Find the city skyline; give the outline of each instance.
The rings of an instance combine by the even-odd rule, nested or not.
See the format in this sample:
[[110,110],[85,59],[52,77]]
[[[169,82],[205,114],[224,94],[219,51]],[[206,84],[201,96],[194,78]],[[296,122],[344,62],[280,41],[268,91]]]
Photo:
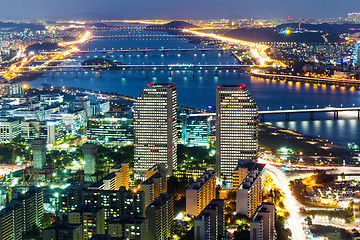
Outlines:
[[[360,11],[360,3],[355,0],[351,0],[343,1],[340,5],[338,0],[331,0],[327,1],[319,0],[315,1],[307,0],[301,2],[296,2],[283,0],[269,1],[264,0],[248,1],[244,1],[228,0],[221,3],[215,0],[205,1],[206,0],[195,1],[185,0],[180,2],[174,1],[169,2],[164,0],[148,1],[144,0],[130,1],[122,1],[110,0],[102,1],[88,0],[90,1],[78,0],[74,1],[66,0],[60,2],[42,0],[28,1],[9,1],[3,2],[0,10],[0,14],[3,18],[26,19],[30,18],[35,19],[43,18],[52,19],[85,19],[87,18],[96,19],[190,19],[241,18],[286,18],[289,16],[294,19],[301,18],[317,18],[346,17],[347,13]],[[22,8],[18,8],[19,4],[21,4]]]

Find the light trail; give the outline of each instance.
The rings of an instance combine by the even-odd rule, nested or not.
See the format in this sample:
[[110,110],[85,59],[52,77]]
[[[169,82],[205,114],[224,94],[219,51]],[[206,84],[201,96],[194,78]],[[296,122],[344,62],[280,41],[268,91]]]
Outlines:
[[287,66],[283,63],[279,61],[272,59],[267,55],[266,50],[270,48],[267,45],[250,42],[236,39],[227,37],[212,33],[207,33],[201,32],[191,29],[184,29],[183,32],[193,34],[197,36],[211,38],[224,42],[231,44],[234,44],[244,46],[248,46],[253,57],[259,60],[260,65],[265,66],[269,66],[271,65],[276,66],[285,67]]
[[[79,51],[79,50],[75,45],[79,44],[83,44],[91,39],[91,32],[85,32],[85,33],[79,36],[79,39],[69,42],[62,42],[58,43],[58,46],[66,48],[67,49],[61,52],[56,52],[49,60],[45,61],[42,65],[31,68],[32,71],[35,71],[44,67],[48,67],[50,63],[57,60],[61,60]],[[22,60],[11,65],[7,71],[5,72],[1,72],[0,75],[4,78],[9,81],[18,76],[21,74],[21,69],[32,62],[33,61],[37,59],[44,59],[44,56],[40,54],[36,54],[38,55],[30,56],[25,56]]]
[[285,175],[285,173],[281,171],[278,167],[274,166],[267,161],[259,159],[259,163],[264,163],[266,164],[265,168],[269,173],[273,180],[275,184],[284,194],[284,203],[285,207],[289,213],[288,222],[292,235],[292,239],[297,240],[306,240],[306,235],[302,226],[301,219],[299,213],[299,205],[297,201],[292,194],[289,188],[289,182]]

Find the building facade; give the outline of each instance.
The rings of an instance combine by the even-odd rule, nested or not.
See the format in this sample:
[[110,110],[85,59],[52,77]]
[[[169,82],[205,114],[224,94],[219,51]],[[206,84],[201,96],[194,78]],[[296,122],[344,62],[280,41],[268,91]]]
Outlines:
[[219,86],[216,91],[216,118],[217,122],[216,131],[216,145],[217,155],[216,159],[217,179],[217,183],[223,185],[228,185],[229,188],[232,188],[232,177],[233,171],[240,161],[245,161],[254,160],[257,158],[258,148],[258,109],[254,100],[251,96],[248,90],[243,84],[239,86]]
[[199,240],[197,239],[206,240],[216,240],[221,239],[225,236],[224,227],[224,200],[220,199],[215,199],[210,202],[202,212],[195,218],[194,223],[194,240]]
[[148,240],[166,240],[171,238],[174,226],[174,196],[166,194],[162,194],[157,198],[146,208],[146,216],[148,220]]
[[252,218],[250,224],[250,239],[253,240],[274,240],[275,238],[275,209],[274,204],[270,203],[262,203]]
[[0,141],[1,143],[8,142],[13,142],[20,134],[20,122],[18,119],[12,118],[4,118],[0,119]]
[[29,191],[13,200],[9,202],[5,209],[0,212],[0,240],[19,240],[23,239],[23,234],[28,233],[34,229],[35,227],[39,227],[41,229],[43,222],[43,214],[44,209],[43,198],[43,192],[41,188],[31,187]]
[[251,171],[242,182],[236,191],[236,212],[245,215],[249,217],[253,216],[255,212],[262,202],[263,198],[263,188],[266,176],[265,171],[261,171],[264,169],[258,168]]
[[186,190],[186,214],[187,214],[197,217],[201,212],[216,196],[216,180],[214,171],[207,171],[191,185],[191,187]]
[[88,120],[88,138],[92,141],[108,145],[125,145],[131,143],[133,143],[134,139],[132,127],[133,119],[123,118],[115,118],[97,117],[93,117]]
[[177,117],[176,113],[177,99],[177,94],[175,84],[149,84],[139,96],[134,104],[134,144],[135,148],[134,157],[134,161],[135,179],[146,180],[146,171],[157,164],[165,164],[167,168],[167,175],[171,176],[176,169],[177,165]]

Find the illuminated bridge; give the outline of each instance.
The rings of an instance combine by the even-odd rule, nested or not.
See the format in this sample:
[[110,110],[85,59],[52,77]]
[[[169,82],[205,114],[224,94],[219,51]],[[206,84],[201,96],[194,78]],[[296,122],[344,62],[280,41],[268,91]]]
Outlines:
[[125,75],[125,72],[142,72],[147,74],[150,72],[165,71],[169,72],[170,77],[173,72],[177,71],[188,72],[192,72],[194,76],[194,73],[200,71],[212,71],[217,76],[218,73],[222,71],[238,71],[239,74],[245,70],[255,68],[270,68],[266,66],[254,65],[223,64],[211,65],[207,64],[203,65],[186,63],[174,63],[176,64],[162,65],[119,65],[115,66],[99,65],[72,65],[64,66],[66,65],[50,66],[36,66],[22,67],[17,73],[47,73],[70,72],[80,73],[83,72],[97,72],[99,73],[109,71],[116,71],[121,72]]
[[103,38],[122,38],[126,39],[131,38],[155,38],[159,37],[164,38],[179,38],[194,37],[194,35],[184,34],[175,35],[157,34],[146,34],[144,35],[102,35],[92,36],[92,39]]
[[[309,113],[310,117],[310,120],[314,120],[314,117],[315,113],[333,113],[334,115],[334,120],[337,120],[339,117],[339,112],[346,112],[351,111],[359,113],[357,115],[358,119],[360,119],[360,107],[346,107],[342,108],[330,107],[325,107],[327,108],[306,109],[302,109],[282,110],[274,110],[260,111],[258,112],[260,120],[260,121],[264,122],[265,120],[265,115],[273,115],[284,114],[285,116],[285,120],[288,121],[290,120],[290,114]],[[200,113],[198,114],[190,114],[190,116],[216,116],[216,113]]]
[[[127,53],[132,53],[137,52],[145,54],[151,52],[159,52],[163,53],[172,51],[176,51],[182,53],[188,52],[191,51],[197,51],[202,53],[214,51],[222,52],[229,51],[245,51],[248,49],[242,48],[192,48],[161,48],[157,49],[118,49],[116,50],[112,49],[108,49],[96,50],[98,49],[92,50],[82,50],[75,52],[79,54],[98,53],[104,54],[109,53],[121,53],[124,55]],[[58,52],[41,52],[41,54],[55,54]]]
[[338,86],[351,87],[355,87],[360,88],[360,80],[341,79],[329,78],[318,78],[301,76],[291,75],[271,74],[257,72],[255,71],[251,73],[252,76],[261,78],[266,79],[271,79],[283,81],[295,81],[308,83],[323,84]]

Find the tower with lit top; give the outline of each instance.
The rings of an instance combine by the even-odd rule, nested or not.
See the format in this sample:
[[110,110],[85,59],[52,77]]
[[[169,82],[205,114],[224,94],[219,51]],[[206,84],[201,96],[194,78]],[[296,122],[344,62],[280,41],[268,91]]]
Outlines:
[[167,169],[167,176],[171,176],[177,165],[177,117],[176,113],[177,97],[176,86],[173,84],[151,84],[147,85],[134,104],[134,144],[135,148],[134,155],[134,167],[135,179],[146,180],[146,171],[157,164],[165,164]]
[[216,91],[216,119],[217,123],[216,128],[216,176],[217,184],[225,185],[231,188],[232,182],[232,173],[240,161],[251,161],[256,160],[258,151],[258,108],[245,85],[241,85],[239,86],[219,86]]

